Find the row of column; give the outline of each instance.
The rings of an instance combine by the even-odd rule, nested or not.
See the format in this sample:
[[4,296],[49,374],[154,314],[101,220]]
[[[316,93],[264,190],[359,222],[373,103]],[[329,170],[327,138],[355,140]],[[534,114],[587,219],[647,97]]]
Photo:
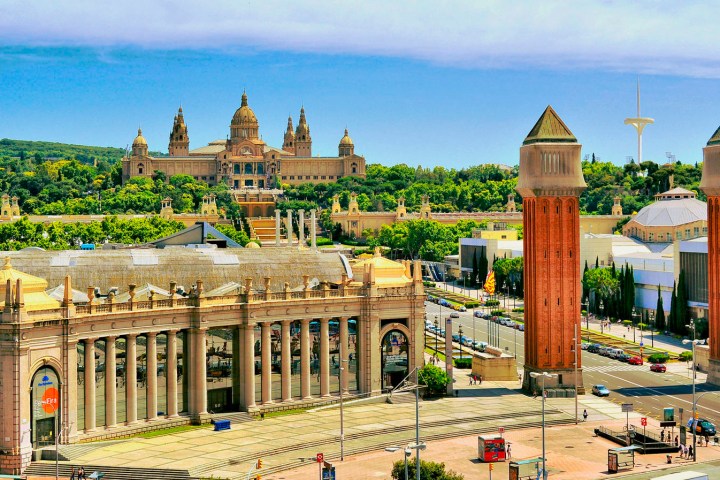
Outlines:
[[[305,241],[304,222],[305,224],[304,209],[298,210],[299,233],[298,232],[299,245],[302,247]],[[316,248],[316,209],[310,209],[311,219],[310,234],[311,244],[311,248]],[[275,238],[275,246],[281,246],[280,238],[281,216],[280,210],[275,210],[275,229],[276,233]],[[292,210],[287,210],[286,229],[287,233],[287,245],[292,246]]]
[[[249,409],[256,407],[254,371],[255,364],[254,345],[254,325],[241,326],[244,339],[243,357],[243,385],[245,406]],[[260,402],[264,405],[273,403],[272,394],[271,334],[273,322],[261,323],[261,395]],[[310,325],[311,319],[301,319],[300,324],[300,390],[302,399],[311,399],[311,375],[310,370],[311,356]],[[281,402],[292,401],[291,376],[291,320],[281,321]],[[320,318],[319,348],[320,397],[330,397],[330,369],[329,318]],[[349,335],[348,318],[339,318],[339,329],[340,351],[339,353],[340,385],[344,393],[348,393],[348,361],[347,356]]]
[[[95,346],[96,338],[84,339],[84,385],[85,431],[90,432],[96,430],[96,395]],[[102,338],[106,344],[105,359],[105,427],[110,428],[117,426],[117,404],[116,335]],[[125,387],[127,419],[125,424],[129,425],[138,421],[137,360],[137,334],[124,335],[126,342]],[[143,333],[146,338],[146,377],[147,381],[145,418],[149,421],[156,420],[158,407],[157,342],[157,332]],[[166,375],[167,401],[167,418],[178,416],[177,383],[178,373],[177,350],[177,331],[167,331]],[[192,362],[193,373],[190,377],[191,381],[205,369],[205,344],[204,335],[195,334],[190,337],[200,337],[202,344],[196,340],[193,350],[201,354],[202,361]],[[204,412],[206,403],[205,395],[191,395],[190,400],[195,402],[199,412]],[[205,376],[201,375],[201,383],[205,385]]]

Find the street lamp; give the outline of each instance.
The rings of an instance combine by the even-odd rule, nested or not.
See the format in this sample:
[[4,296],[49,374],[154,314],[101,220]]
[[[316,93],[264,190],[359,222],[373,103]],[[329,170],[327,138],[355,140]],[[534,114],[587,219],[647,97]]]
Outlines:
[[346,369],[343,366],[343,362],[347,363],[350,361],[343,358],[343,350],[341,344],[339,353],[340,359],[338,373],[339,388],[340,408],[340,460],[344,462],[344,414],[343,406],[344,404],[343,399],[344,385],[342,372]]
[[542,456],[543,464],[542,468],[543,474],[543,479],[547,480],[548,474],[546,467],[545,435],[545,379],[550,378],[557,377],[557,374],[551,374],[547,372],[530,372],[531,377],[536,378],[542,378]]
[[[633,306],[631,313],[632,318],[633,330],[633,343],[637,342],[636,341],[635,334],[636,330],[637,320],[638,314],[635,306]],[[642,342],[642,338],[641,336],[641,340]]]
[[435,350],[435,354],[439,359],[438,352],[438,345],[439,327],[438,316],[435,316],[435,321],[434,321],[436,340]]
[[589,330],[589,316],[588,307],[589,309],[588,297],[586,296],[581,304],[581,310],[585,310],[586,329],[588,332],[588,342],[590,341]]
[[[418,444],[410,444],[403,448],[403,447],[396,446],[386,447],[384,451],[391,452],[395,452],[400,450],[404,451],[405,480],[409,480],[408,469],[408,459],[411,455],[413,449],[419,450],[423,450],[427,447],[425,443],[420,443]],[[420,466],[416,464],[416,471],[419,472],[420,470]]]
[[692,402],[693,406],[692,411],[693,416],[691,424],[693,431],[693,460],[695,463],[697,459],[696,430],[696,423],[698,419],[696,397],[696,356],[695,347],[698,342],[695,338],[695,325],[694,322],[690,325],[686,325],[693,333],[693,340],[683,339],[683,344],[692,343],[692,358],[693,362],[692,373]]
[[649,314],[649,318],[651,334],[651,348],[654,348],[654,339],[655,319],[655,313],[656,312],[652,311]]
[[604,321],[602,317],[603,317],[604,311],[604,304],[602,298],[600,301],[599,307],[601,316],[600,320],[601,332],[602,335],[604,333],[603,328]]

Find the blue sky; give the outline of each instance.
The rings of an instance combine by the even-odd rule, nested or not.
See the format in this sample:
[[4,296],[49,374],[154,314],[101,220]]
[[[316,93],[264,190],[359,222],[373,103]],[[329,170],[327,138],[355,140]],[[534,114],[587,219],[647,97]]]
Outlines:
[[182,103],[193,149],[227,135],[229,123],[245,88],[265,142],[280,147],[288,113],[297,121],[301,104],[305,106],[317,155],[334,155],[345,127],[369,163],[459,167],[485,163],[517,164],[519,145],[545,107],[551,104],[583,145],[583,152],[620,164],[637,153],[634,130],[622,121],[635,113],[635,82],[641,78],[643,114],[657,121],[645,130],[644,158],[663,162],[668,151],[685,163],[700,161],[705,143],[720,123],[720,35],[712,20],[717,7],[713,2],[615,1],[537,2],[468,1],[328,2],[233,1],[195,2],[188,0],[141,2],[72,1],[68,2],[5,0],[0,8],[0,137],[126,147],[140,125],[152,149],[165,151],[174,113]]

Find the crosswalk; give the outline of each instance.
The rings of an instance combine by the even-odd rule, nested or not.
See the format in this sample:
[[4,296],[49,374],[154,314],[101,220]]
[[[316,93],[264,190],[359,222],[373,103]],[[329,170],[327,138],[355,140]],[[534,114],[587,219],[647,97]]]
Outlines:
[[601,372],[605,373],[612,372],[618,372],[635,371],[646,370],[647,368],[646,366],[623,364],[619,363],[616,365],[609,365],[591,366],[587,366],[583,367],[583,371],[590,372]]

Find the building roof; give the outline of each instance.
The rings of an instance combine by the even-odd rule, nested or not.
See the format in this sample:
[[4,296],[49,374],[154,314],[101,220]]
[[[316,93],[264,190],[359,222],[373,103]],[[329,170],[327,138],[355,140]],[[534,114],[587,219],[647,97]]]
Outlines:
[[191,150],[189,155],[213,155],[221,152],[226,149],[225,142],[224,140],[222,145],[215,143],[211,143],[206,146]]
[[[657,201],[643,208],[632,220],[643,226],[667,226],[671,227],[683,225],[699,221],[707,221],[707,204],[695,198],[694,193],[683,189],[675,189],[659,195]],[[675,198],[674,190],[680,190],[677,194],[686,198]],[[691,196],[686,196],[687,193],[694,194]]]
[[265,153],[272,151],[276,152],[282,155],[293,155],[293,153],[284,150],[280,148],[274,147],[268,145],[264,145],[263,150],[264,154]]
[[[182,246],[212,243],[218,244],[218,240],[223,246],[237,248],[243,248],[242,246],[219,231],[206,222],[196,222],[195,224],[181,231],[163,238],[148,243],[147,246],[154,246],[158,248],[163,248],[167,246]],[[207,240],[211,237],[215,238],[215,242]]]
[[353,279],[355,279],[354,283],[362,282],[365,267],[369,265],[374,265],[375,277],[375,283],[382,287],[406,286],[407,284],[412,283],[412,279],[408,278],[405,274],[405,266],[401,263],[390,260],[381,256],[377,248],[375,254],[370,258],[357,262],[352,265]]
[[707,146],[716,145],[720,144],[720,127],[718,127],[718,128],[714,133],[707,143]]
[[534,143],[547,142],[577,143],[577,139],[556,113],[551,106],[548,106],[531,130],[522,144],[525,145]]
[[643,254],[647,254],[651,252],[651,250],[648,246],[637,240],[626,236],[613,234],[607,234],[585,233],[583,238],[588,239],[596,238],[607,239],[611,242],[611,249],[614,257],[619,256]]
[[49,296],[46,291],[48,283],[45,279],[17,270],[12,267],[10,258],[6,256],[5,264],[0,271],[0,306],[4,306],[8,280],[14,293],[18,279],[22,283],[23,300],[27,311],[40,310],[59,308],[62,304]]

